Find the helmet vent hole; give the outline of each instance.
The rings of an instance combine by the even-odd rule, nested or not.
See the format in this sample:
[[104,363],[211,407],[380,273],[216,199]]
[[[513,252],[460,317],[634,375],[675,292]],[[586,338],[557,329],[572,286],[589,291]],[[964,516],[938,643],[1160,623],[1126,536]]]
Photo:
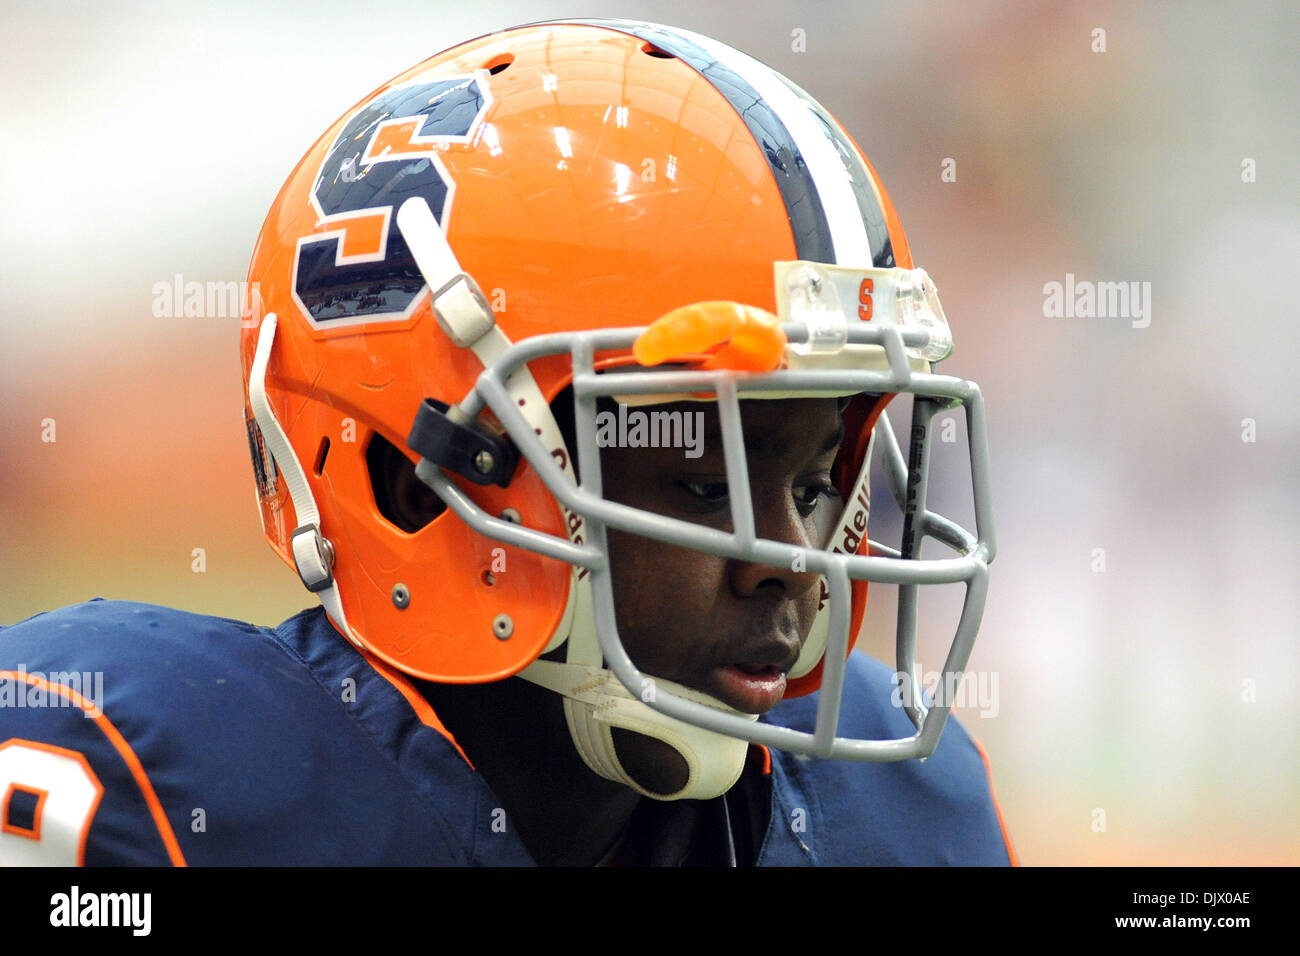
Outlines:
[[313,468],[313,472],[316,477],[320,477],[323,472],[326,460],[330,447],[330,441],[327,436],[322,438],[317,452]]
[[377,510],[391,524],[403,532],[412,533],[418,532],[446,510],[445,504],[415,473],[415,466],[403,451],[379,434],[374,432],[367,447],[366,459],[372,492]]
[[641,45],[642,52],[650,56],[658,58],[668,59],[677,58],[672,54],[667,52],[647,41]]
[[515,58],[513,54],[509,53],[504,53],[488,61],[483,68],[487,70],[491,75],[496,75],[504,71],[513,63]]
[[481,580],[484,585],[488,587],[493,587],[496,583],[496,578],[492,571],[484,571],[481,576]]

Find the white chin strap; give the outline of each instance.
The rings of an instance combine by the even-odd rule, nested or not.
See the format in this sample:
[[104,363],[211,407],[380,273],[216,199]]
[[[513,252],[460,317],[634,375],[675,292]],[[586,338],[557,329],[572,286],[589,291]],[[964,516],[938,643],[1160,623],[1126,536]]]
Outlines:
[[[278,325],[277,314],[267,313],[260,325],[255,353],[249,376],[249,403],[266,447],[285,481],[299,526],[291,535],[290,544],[294,565],[305,587],[316,594],[335,625],[355,646],[364,647],[348,624],[333,568],[334,557],[333,544],[321,533],[319,513],[304,470],[272,408],[266,392],[265,379]],[[265,519],[259,494],[258,511],[265,532]],[[274,473],[268,461],[268,473]]]
[[[745,741],[712,732],[662,715],[628,692],[612,671],[596,667],[538,660],[519,676],[563,695],[566,718],[575,747],[590,770],[605,778],[627,786],[644,796],[663,801],[683,799],[711,799],[728,791],[741,776],[749,744]],[[669,746],[686,762],[687,780],[682,788],[669,794],[649,790],[628,773],[621,761],[611,732],[617,728],[650,737]],[[707,695],[673,683],[656,679],[655,685],[690,700],[716,707],[720,704]]]
[[[724,793],[736,783],[743,769],[749,742],[700,728],[658,712],[627,689],[613,672],[602,667],[603,659],[597,644],[591,611],[591,589],[589,580],[576,580],[570,603],[576,603],[573,624],[567,639],[567,663],[538,659],[517,676],[562,695],[568,728],[578,753],[593,772],[656,800],[711,799]],[[612,730],[621,729],[655,739],[674,749],[687,767],[687,780],[679,790],[668,793],[651,791],[629,774],[619,757]],[[709,695],[675,683],[656,678],[646,681],[645,696],[663,689],[686,699],[734,714],[739,713]],[[757,715],[741,715],[757,721]]]

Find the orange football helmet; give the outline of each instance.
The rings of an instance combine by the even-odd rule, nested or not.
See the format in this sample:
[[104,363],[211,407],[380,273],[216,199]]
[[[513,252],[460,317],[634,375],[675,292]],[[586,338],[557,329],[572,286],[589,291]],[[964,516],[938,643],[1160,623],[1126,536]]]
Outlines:
[[[661,517],[599,500],[583,467],[581,486],[550,402],[573,385],[580,445],[595,394],[651,397],[656,389],[633,373],[662,375],[659,392],[681,397],[842,396],[846,435],[833,475],[847,505],[825,547],[807,551],[807,566],[826,574],[824,610],[789,685],[788,696],[818,689],[826,660],[839,657],[834,686],[863,617],[869,577],[904,585],[966,580],[970,596],[946,669],[961,671],[978,625],[992,541],[978,388],[931,372],[952,345],[932,283],[914,264],[893,204],[860,149],[824,108],[783,76],[718,41],[639,21],[534,23],[480,37],[428,59],[366,96],[329,128],[299,162],[269,211],[248,274],[257,293],[241,339],[246,415],[265,536],[351,642],[409,675],[442,682],[488,682],[526,671],[546,650],[583,643],[567,661],[618,675],[609,693],[642,686],[612,626],[602,553],[605,524],[752,559],[778,553],[742,533],[706,540]],[[895,759],[932,752],[948,710],[926,714],[919,692],[908,709],[922,731],[905,741],[853,741],[759,725],[672,687],[645,708],[706,733],[852,759]],[[924,509],[925,414],[957,403],[969,411],[978,533],[968,532]],[[865,530],[872,431],[887,401],[902,390],[918,393],[908,473],[890,433],[885,440],[908,520],[903,549],[869,551]],[[441,512],[421,527],[403,526],[374,480],[402,454],[442,501]],[[926,533],[951,544],[958,559],[920,561],[919,540]],[[899,669],[915,683],[914,634],[900,618]],[[593,769],[624,780],[581,736],[573,733]],[[533,676],[572,699],[558,674]],[[677,372],[645,371],[665,358]],[[509,573],[492,571],[507,552]]]

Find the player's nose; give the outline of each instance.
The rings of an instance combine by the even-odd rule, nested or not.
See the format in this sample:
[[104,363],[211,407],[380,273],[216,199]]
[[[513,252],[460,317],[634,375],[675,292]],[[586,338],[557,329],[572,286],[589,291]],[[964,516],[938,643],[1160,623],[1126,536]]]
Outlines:
[[789,561],[779,566],[732,560],[730,572],[732,590],[740,597],[751,597],[768,590],[778,590],[788,599],[803,595],[819,581],[820,575],[808,570],[803,549],[820,546],[820,542],[814,540],[815,524],[800,513],[787,489],[777,500],[761,501],[754,489],[755,530],[758,537],[790,545]]

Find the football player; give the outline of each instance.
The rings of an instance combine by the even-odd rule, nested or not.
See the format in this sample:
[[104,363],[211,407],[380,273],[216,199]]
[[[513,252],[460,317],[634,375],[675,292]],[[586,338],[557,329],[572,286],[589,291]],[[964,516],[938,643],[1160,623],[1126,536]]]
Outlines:
[[[921,687],[915,651],[917,600],[924,585],[964,582],[967,595],[944,671],[959,676],[977,631],[994,550],[981,393],[973,383],[934,372],[953,344],[933,283],[913,259],[890,199],[854,140],[822,106],[784,76],[712,38],[640,21],[536,23],[476,38],[419,64],[351,107],[304,155],[271,208],[254,251],[242,345],[247,429],[265,538],[320,603],[272,629],[126,601],[93,601],[37,616],[0,632],[0,862],[12,864],[1005,864],[1013,861],[981,747]],[[926,508],[930,419],[957,406],[968,416],[976,527],[970,531]],[[851,652],[872,580],[899,586],[897,670]],[[871,465],[877,444],[905,521],[898,548],[867,540]],[[900,392],[914,396],[906,459],[883,411]],[[920,557],[927,536],[952,552],[941,560]]]

